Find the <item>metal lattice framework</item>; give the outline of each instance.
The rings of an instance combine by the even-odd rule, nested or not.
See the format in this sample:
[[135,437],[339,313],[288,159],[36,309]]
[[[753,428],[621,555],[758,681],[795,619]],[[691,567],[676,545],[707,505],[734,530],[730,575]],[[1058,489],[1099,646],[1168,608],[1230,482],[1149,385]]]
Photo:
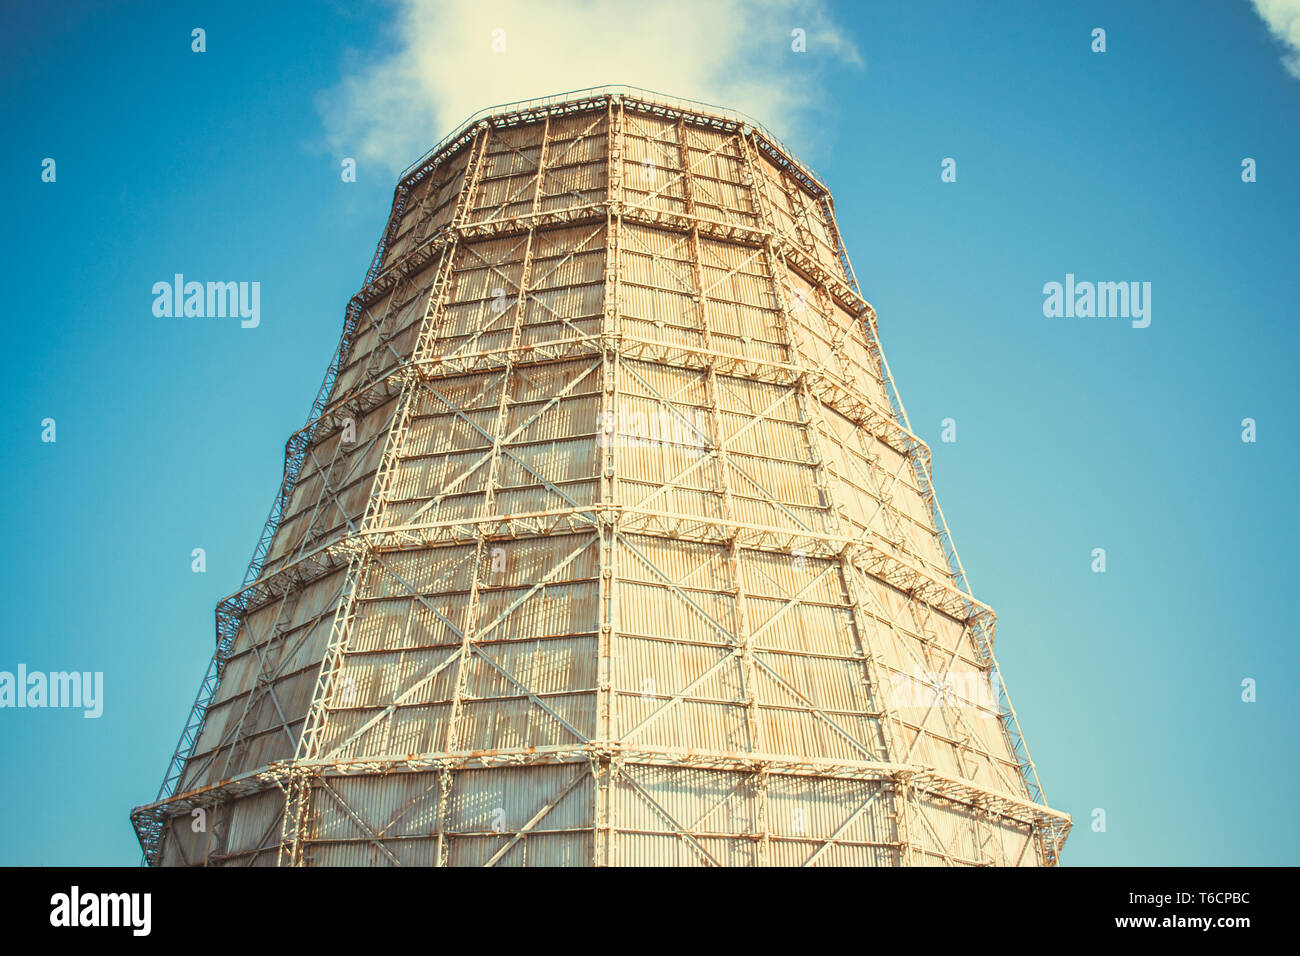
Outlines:
[[994,612],[972,596],[932,488],[928,447],[911,431],[820,179],[759,125],[730,111],[617,86],[489,109],[473,117],[402,175],[385,232],[306,426],[288,440],[283,482],[241,589],[217,607],[217,648],[156,800],[132,813],[147,863],[175,865],[1049,865],[1057,863],[1071,818],[1047,807],[993,655]]

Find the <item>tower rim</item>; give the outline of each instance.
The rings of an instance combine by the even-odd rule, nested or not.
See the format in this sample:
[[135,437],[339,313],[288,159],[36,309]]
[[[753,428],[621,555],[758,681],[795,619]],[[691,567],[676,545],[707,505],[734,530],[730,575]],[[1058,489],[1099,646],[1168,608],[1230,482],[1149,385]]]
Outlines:
[[813,168],[763,124],[744,112],[715,104],[626,84],[604,84],[537,97],[506,102],[482,108],[460,123],[399,175],[398,182],[403,184],[419,180],[422,172],[456,149],[460,141],[480,124],[497,118],[516,117],[540,117],[558,108],[573,104],[621,99],[626,102],[675,111],[707,122],[721,119],[755,132],[776,152],[806,178],[806,183],[819,196],[830,196],[829,187]]

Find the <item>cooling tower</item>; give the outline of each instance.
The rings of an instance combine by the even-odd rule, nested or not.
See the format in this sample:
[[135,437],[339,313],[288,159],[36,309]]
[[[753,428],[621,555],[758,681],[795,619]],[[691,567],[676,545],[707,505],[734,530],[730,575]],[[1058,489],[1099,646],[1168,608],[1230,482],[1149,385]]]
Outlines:
[[994,613],[971,595],[932,488],[929,449],[911,431],[879,345],[875,312],[859,292],[823,182],[764,128],[733,112],[626,88],[603,88],[496,108],[474,116],[401,176],[384,234],[307,424],[288,439],[283,482],[242,587],[218,606],[216,651],[156,800],[131,814],[150,865],[1055,865],[1071,819],[1046,805],[993,655]]

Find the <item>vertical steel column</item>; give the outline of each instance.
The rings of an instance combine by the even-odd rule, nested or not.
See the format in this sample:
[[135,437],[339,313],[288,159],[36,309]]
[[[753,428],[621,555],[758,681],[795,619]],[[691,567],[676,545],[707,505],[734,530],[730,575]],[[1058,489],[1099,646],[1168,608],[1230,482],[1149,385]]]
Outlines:
[[[619,341],[620,292],[623,185],[623,105],[621,97],[612,94],[607,102],[607,124],[606,269],[600,341],[601,359],[601,389],[596,441],[600,484],[600,506],[597,512],[598,533],[601,539],[598,655],[597,668],[597,741],[609,743],[614,734],[613,649],[612,645],[619,619],[618,562],[619,558],[616,462],[620,392]],[[613,866],[616,851],[613,797],[614,768],[608,756],[598,760],[593,812],[595,865]]]
[[[521,331],[526,308],[534,241],[538,226],[530,220],[521,268],[510,339],[502,373],[501,393],[492,430],[493,446],[479,511],[480,521],[474,526],[475,548],[467,623],[458,653],[453,695],[449,708],[444,750],[449,755],[463,749],[460,734],[473,647],[481,624],[481,594],[492,565],[488,549],[488,534],[485,530],[486,520],[493,513],[497,487],[500,480],[503,442],[508,430],[512,383]],[[538,201],[544,169],[547,138],[545,131],[539,151],[533,198],[534,210]],[[445,821],[450,805],[451,780],[441,792],[439,818]],[[440,836],[439,865],[447,865],[449,850],[445,836]]]

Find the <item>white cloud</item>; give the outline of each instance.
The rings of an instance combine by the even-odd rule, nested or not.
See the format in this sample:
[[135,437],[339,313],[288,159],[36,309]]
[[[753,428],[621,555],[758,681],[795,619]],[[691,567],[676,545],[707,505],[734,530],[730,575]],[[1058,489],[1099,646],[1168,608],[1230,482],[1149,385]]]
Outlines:
[[1287,49],[1283,56],[1283,63],[1291,75],[1300,80],[1300,0],[1252,0],[1255,10],[1264,21],[1275,38],[1285,45]]
[[[331,147],[338,153],[400,171],[477,110],[499,104],[607,84],[624,84],[724,106],[749,114],[794,147],[798,139],[817,139],[819,114],[826,106],[822,78],[833,69],[864,65],[856,46],[832,21],[822,0],[549,0],[401,0],[392,27],[394,52],[363,58],[362,65],[317,100]],[[791,52],[791,30],[806,30],[807,53]],[[505,53],[492,52],[493,30],[505,30]]]

